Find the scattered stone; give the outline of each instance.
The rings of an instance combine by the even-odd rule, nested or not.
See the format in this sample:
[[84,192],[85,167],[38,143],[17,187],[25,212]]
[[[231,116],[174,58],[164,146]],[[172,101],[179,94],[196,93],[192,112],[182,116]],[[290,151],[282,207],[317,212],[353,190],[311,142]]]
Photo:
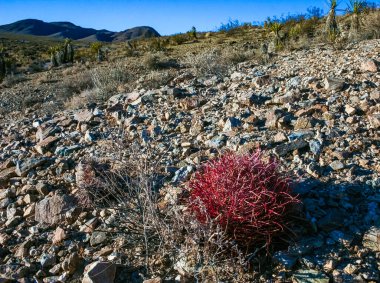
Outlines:
[[65,220],[65,213],[76,206],[75,200],[72,196],[66,195],[54,195],[54,196],[46,198],[37,203],[35,211],[35,220],[40,223],[52,224],[56,224],[60,223]]
[[336,78],[328,77],[324,79],[325,88],[326,90],[339,91],[341,91],[343,88],[345,84],[345,80]]
[[116,265],[112,263],[106,262],[95,262],[86,266],[84,276],[82,283],[113,283],[115,278],[116,272]]
[[375,252],[380,252],[380,228],[374,227],[373,227],[365,233],[363,239],[363,246]]
[[288,154],[288,153],[297,149],[300,149],[305,147],[309,145],[308,144],[305,140],[301,139],[299,139],[292,142],[279,145],[276,148],[275,146],[274,153],[278,156],[284,156]]
[[49,150],[53,144],[59,140],[59,137],[51,136],[50,136],[45,139],[39,142],[35,147],[36,151],[40,153],[41,154],[45,154],[45,152]]
[[371,72],[375,73],[378,72],[380,64],[380,63],[374,60],[366,60],[368,61],[364,61],[361,65],[361,70],[364,72]]
[[293,276],[293,279],[295,283],[329,283],[330,281],[329,277],[323,273],[315,270],[299,270],[295,272]]
[[46,163],[48,159],[46,158],[33,158],[17,162],[15,172],[18,176],[22,177],[26,176],[29,171]]
[[341,161],[337,160],[335,161],[332,162],[332,164],[331,162],[329,166],[335,171],[341,170],[345,168],[345,166]]

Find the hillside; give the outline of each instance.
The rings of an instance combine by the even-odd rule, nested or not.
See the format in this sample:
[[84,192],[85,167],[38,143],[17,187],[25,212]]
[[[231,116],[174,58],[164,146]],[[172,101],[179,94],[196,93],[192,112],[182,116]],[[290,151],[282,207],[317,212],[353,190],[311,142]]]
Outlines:
[[[195,32],[123,42],[127,38],[145,34],[139,29],[110,35],[105,31],[87,36],[86,40],[64,41],[53,36],[22,35],[14,32],[0,39],[0,282],[164,283],[169,282],[260,282],[309,283],[380,282],[380,60],[379,9],[366,13],[359,30],[351,30],[352,15],[338,17],[339,32],[333,36],[324,34],[325,18],[295,19],[263,27],[243,25],[216,32]],[[57,54],[72,59],[55,65],[49,60]],[[60,22],[51,24],[67,30],[77,29],[72,23]],[[91,43],[103,36],[114,42]],[[19,30],[32,29],[20,24]]]
[[121,41],[133,39],[156,37],[161,36],[153,28],[144,26],[131,28],[121,32],[113,32],[106,30],[97,30],[89,28],[83,28],[72,23],[68,22],[54,22],[48,23],[40,20],[26,19],[9,24],[0,26],[0,33],[10,33],[26,35],[43,36],[59,39],[70,38],[76,40],[88,40],[92,41],[97,40],[106,42]]
[[[107,269],[107,282],[136,282],[146,279],[143,266],[144,257],[129,241],[137,240],[128,231],[128,220],[134,210],[117,210],[109,203],[102,203],[98,198],[116,188],[97,186],[104,176],[96,170],[117,170],[125,164],[143,162],[141,152],[152,163],[161,188],[159,199],[161,213],[168,213],[177,207],[182,182],[186,181],[199,164],[228,149],[241,152],[252,150],[258,147],[278,157],[286,170],[299,177],[295,189],[304,204],[299,216],[302,221],[293,228],[296,237],[288,249],[274,253],[267,276],[279,280],[327,282],[333,277],[335,282],[351,282],[355,279],[378,283],[379,273],[377,262],[380,212],[378,195],[380,186],[379,133],[380,122],[379,95],[379,40],[369,40],[338,51],[326,46],[313,47],[309,50],[281,54],[267,65],[252,61],[239,64],[222,81],[216,77],[208,79],[197,77],[186,70],[178,71],[177,76],[160,87],[147,90],[142,80],[133,92],[122,92],[105,102],[91,102],[74,110],[57,111],[49,115],[27,110],[20,119],[2,123],[0,127],[1,138],[0,165],[1,194],[0,263],[6,266],[17,260],[19,264],[0,271],[1,276],[16,278],[37,276],[50,282],[64,278],[82,278],[83,270],[91,277],[91,272]],[[185,278],[194,272],[196,258],[186,257],[178,251],[163,259],[161,252],[150,259],[154,276],[169,278]],[[86,208],[83,198],[77,196],[82,190],[91,192],[96,198],[95,207]],[[257,270],[251,273],[239,274],[240,282],[259,282],[260,274]],[[188,245],[180,241],[177,248],[185,252]],[[220,277],[225,271],[218,270]]]

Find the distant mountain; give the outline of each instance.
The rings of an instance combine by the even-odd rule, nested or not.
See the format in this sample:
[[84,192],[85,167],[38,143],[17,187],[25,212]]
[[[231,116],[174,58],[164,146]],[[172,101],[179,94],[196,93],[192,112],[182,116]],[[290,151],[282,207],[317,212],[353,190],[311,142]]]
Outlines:
[[0,26],[0,32],[41,36],[46,36],[56,38],[70,38],[74,40],[99,41],[110,42],[117,42],[141,38],[159,37],[161,35],[154,29],[147,26],[136,27],[119,32],[114,32],[103,29],[104,30],[98,30],[90,28],[84,28],[69,22],[52,22],[48,23],[40,20],[30,19],[26,19],[9,24]]

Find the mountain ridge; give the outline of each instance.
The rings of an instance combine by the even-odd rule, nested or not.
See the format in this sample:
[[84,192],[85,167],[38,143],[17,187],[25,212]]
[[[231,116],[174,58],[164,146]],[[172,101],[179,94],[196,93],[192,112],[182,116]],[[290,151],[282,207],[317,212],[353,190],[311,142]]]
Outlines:
[[110,42],[119,42],[134,39],[155,37],[159,37],[160,35],[154,28],[147,26],[139,26],[117,32],[111,31],[104,29],[99,30],[91,28],[84,28],[68,21],[46,22],[36,19],[25,19],[4,25],[0,25],[0,32],[38,36],[45,36],[53,38],[70,38],[74,40],[99,41]]

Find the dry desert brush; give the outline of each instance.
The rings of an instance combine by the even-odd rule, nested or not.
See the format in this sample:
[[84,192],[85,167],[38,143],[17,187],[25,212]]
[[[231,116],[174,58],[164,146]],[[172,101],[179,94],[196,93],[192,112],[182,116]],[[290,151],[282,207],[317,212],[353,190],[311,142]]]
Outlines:
[[265,159],[259,150],[252,154],[239,155],[232,153],[228,153],[219,158],[206,163],[194,177],[189,181],[189,207],[200,222],[206,222],[210,219],[223,228],[227,233],[239,246],[247,248],[262,246],[268,248],[273,241],[277,240],[286,233],[290,232],[288,228],[291,222],[291,215],[294,205],[299,202],[298,198],[291,194],[290,179],[279,170],[279,163],[271,158]]

